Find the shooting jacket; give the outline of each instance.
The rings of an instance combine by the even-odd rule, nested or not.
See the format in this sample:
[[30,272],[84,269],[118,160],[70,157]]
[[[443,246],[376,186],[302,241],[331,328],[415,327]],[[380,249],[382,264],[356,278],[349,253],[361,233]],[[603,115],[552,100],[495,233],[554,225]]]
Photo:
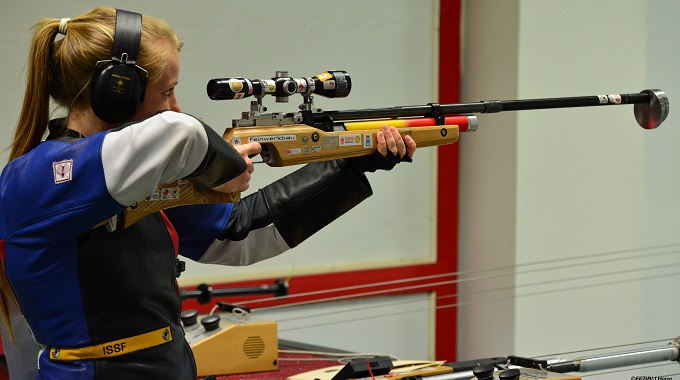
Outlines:
[[[309,165],[243,199],[239,203],[183,206],[147,216],[130,227],[109,232],[103,227],[91,228],[152,193],[157,185],[185,178],[207,187],[222,183],[242,172],[246,165],[233,148],[197,119],[185,114],[167,111],[145,120],[83,138],[57,124],[51,127],[51,137],[30,152],[10,162],[0,175],[0,252],[20,307],[40,348],[37,360],[41,379],[197,379],[194,359],[179,320],[181,301],[176,280],[178,254],[195,261],[234,265],[247,265],[276,255],[296,245],[370,195],[371,190],[365,177],[345,169],[343,160]],[[163,343],[138,351],[107,357],[107,353],[120,353],[128,348],[107,344],[163,328]],[[101,345],[102,358],[58,362],[59,350]],[[298,218],[313,215],[312,223]],[[322,203],[328,212],[319,212]]]

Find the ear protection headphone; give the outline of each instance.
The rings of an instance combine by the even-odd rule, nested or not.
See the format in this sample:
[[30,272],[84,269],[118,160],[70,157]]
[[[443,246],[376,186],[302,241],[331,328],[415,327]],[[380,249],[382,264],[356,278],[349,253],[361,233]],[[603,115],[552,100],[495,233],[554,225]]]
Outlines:
[[140,44],[142,28],[142,14],[116,9],[116,26],[111,59],[97,62],[91,82],[90,93],[90,102],[95,115],[105,122],[112,123],[121,123],[131,118],[144,98],[148,72],[136,64]]

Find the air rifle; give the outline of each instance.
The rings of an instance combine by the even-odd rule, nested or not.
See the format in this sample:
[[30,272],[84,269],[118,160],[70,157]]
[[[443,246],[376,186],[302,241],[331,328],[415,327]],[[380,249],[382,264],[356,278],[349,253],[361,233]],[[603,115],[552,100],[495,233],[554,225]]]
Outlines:
[[[324,111],[313,106],[314,95],[330,98],[343,98],[350,94],[352,83],[349,73],[339,70],[331,70],[312,77],[290,77],[287,71],[277,71],[274,78],[266,79],[249,79],[238,77],[211,79],[207,85],[207,95],[214,100],[232,100],[253,97],[249,112],[243,112],[241,118],[232,121],[232,126],[224,131],[223,138],[234,145],[258,141],[262,147],[261,159],[269,166],[277,167],[374,154],[377,150],[376,135],[382,125],[395,126],[402,135],[411,135],[419,148],[456,143],[460,132],[477,130],[478,120],[473,114],[526,110],[633,104],[636,121],[643,129],[654,129],[664,121],[669,111],[669,103],[666,94],[660,90],[645,90],[639,93],[504,101],[495,100],[456,104],[444,104],[430,103],[426,105],[352,110]],[[179,181],[175,183],[160,185],[152,195],[129,207],[121,214],[106,222],[108,229],[125,228],[147,215],[160,210],[188,204],[236,202],[241,198],[239,193],[225,194],[198,188],[188,181]],[[263,98],[268,95],[276,97],[276,102],[286,102],[294,94],[302,95],[303,101],[297,112],[266,113],[267,109],[263,104]]]

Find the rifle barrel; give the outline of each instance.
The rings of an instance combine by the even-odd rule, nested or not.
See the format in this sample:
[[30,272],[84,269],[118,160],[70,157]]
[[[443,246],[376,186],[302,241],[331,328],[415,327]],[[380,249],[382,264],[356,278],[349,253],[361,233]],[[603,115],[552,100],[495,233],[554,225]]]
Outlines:
[[344,121],[377,118],[415,117],[422,116],[463,114],[480,113],[495,113],[509,111],[566,108],[631,104],[635,105],[634,113],[639,125],[646,129],[653,129],[663,122],[668,114],[669,104],[666,94],[660,90],[645,90],[639,93],[625,94],[597,95],[573,97],[515,100],[489,100],[470,103],[450,104],[439,104],[431,103],[427,105],[334,111],[325,111],[311,116],[317,121],[329,118],[335,121]]

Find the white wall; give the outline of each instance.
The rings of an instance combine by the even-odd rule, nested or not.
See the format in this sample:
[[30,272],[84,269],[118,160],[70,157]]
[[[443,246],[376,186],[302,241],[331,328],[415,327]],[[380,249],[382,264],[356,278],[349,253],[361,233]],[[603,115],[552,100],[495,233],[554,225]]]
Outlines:
[[[680,335],[676,321],[680,306],[673,295],[680,261],[677,230],[680,226],[678,169],[680,154],[676,148],[680,127],[672,110],[664,125],[653,131],[642,130],[634,120],[632,106],[534,111],[481,116],[478,133],[464,135],[461,142],[461,175],[460,270],[479,270],[488,275],[508,274],[462,285],[459,291],[472,305],[459,308],[459,359],[505,355],[539,356],[671,338]],[[659,88],[667,92],[672,107],[680,91],[677,72],[680,3],[671,1],[514,1],[465,1],[462,100],[521,99],[637,92],[649,88]],[[661,375],[679,373],[677,365],[605,375],[599,378],[618,378],[644,374]],[[493,272],[484,270],[508,264],[513,269]],[[593,353],[565,354],[568,359]],[[662,249],[652,248],[669,244],[674,246]]]

